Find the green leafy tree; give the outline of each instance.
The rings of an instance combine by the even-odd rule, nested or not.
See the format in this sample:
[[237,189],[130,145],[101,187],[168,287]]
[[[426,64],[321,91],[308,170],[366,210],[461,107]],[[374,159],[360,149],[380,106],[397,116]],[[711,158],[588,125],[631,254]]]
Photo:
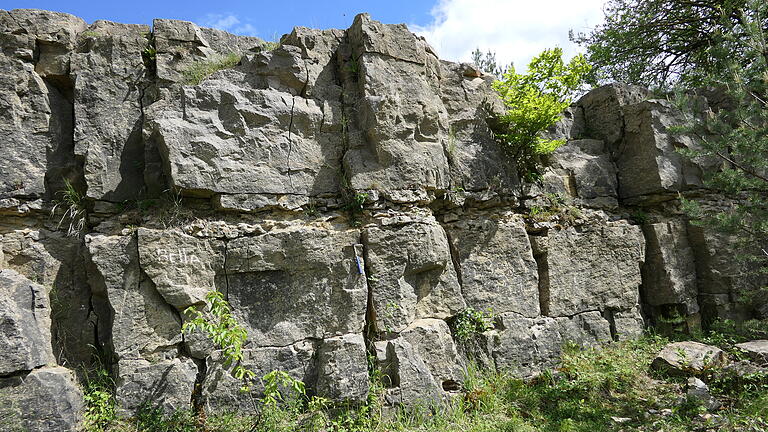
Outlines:
[[[586,46],[589,59],[596,65],[598,74],[594,78],[618,80],[676,90],[681,107],[691,107],[690,94],[702,92],[710,96],[710,110],[701,116],[692,116],[692,123],[680,126],[682,131],[698,135],[701,149],[685,152],[689,157],[709,157],[720,161],[723,168],[706,173],[705,187],[732,201],[716,208],[702,203],[683,199],[684,208],[695,223],[726,234],[731,238],[737,251],[736,258],[744,258],[739,276],[749,279],[768,264],[768,253],[764,247],[768,234],[768,79],[768,1],[756,0],[609,0],[606,9],[606,22],[588,34],[574,37],[576,41]],[[705,90],[690,91],[697,87]]]
[[728,67],[732,60],[745,64],[750,62],[750,56],[755,54],[768,59],[768,52],[755,52],[748,47],[752,39],[750,33],[743,31],[746,26],[757,23],[764,29],[768,28],[765,15],[759,12],[762,3],[751,0],[608,0],[604,8],[606,21],[588,33],[571,34],[571,40],[587,48],[587,59],[595,68],[590,77],[593,84],[599,81],[619,81],[654,87],[667,87],[678,82],[688,86],[698,86],[704,84],[712,74],[719,74]]
[[564,140],[552,140],[541,138],[540,133],[558,121],[564,109],[571,104],[572,98],[583,82],[585,76],[591,68],[583,55],[577,55],[566,64],[562,58],[562,48],[546,49],[529,63],[527,74],[518,74],[512,66],[501,79],[493,83],[493,87],[499,94],[507,109],[506,113],[498,118],[493,128],[495,133],[505,152],[516,163],[519,177],[531,181],[538,177],[541,158],[551,153],[564,143]]

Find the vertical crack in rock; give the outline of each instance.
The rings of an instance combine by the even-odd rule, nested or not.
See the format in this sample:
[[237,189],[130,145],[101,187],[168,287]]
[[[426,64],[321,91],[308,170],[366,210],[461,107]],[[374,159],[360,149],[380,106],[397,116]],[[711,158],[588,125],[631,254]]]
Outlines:
[[378,331],[376,324],[377,315],[373,300],[373,292],[368,280],[368,276],[371,275],[367,233],[362,230],[360,237],[360,243],[362,250],[362,255],[367,296],[364,331],[363,333],[367,350],[375,356],[375,348],[374,343],[377,339]]
[[610,309],[611,308],[606,308],[602,313],[603,318],[604,318],[608,321],[610,334],[613,341],[619,341],[614,315],[614,310]]
[[457,276],[459,287],[463,298],[463,284],[462,271],[460,263],[460,255],[457,247],[455,243],[452,238],[450,231],[442,224],[441,225],[445,233],[448,243],[452,263]]
[[56,144],[46,150],[47,167],[44,181],[47,199],[54,200],[58,192],[65,189],[65,181],[70,183],[78,192],[84,194],[87,187],[83,172],[84,158],[75,156],[74,134],[75,122],[74,95],[74,83],[69,75],[49,75],[42,78],[47,88],[50,110],[50,126],[48,132]]
[[306,74],[305,82],[301,90],[298,95],[293,95],[292,98],[288,131],[288,141],[287,164],[287,170],[289,182],[292,190],[295,192],[295,188],[292,181],[292,172],[290,164],[290,159],[293,147],[293,138],[292,133],[294,117],[295,100],[297,96],[302,98],[306,98],[306,92],[309,82],[309,69],[306,63],[306,59],[302,58]]
[[529,240],[532,247],[534,260],[536,261],[538,274],[539,305],[542,316],[550,316],[550,287],[548,261],[548,253],[546,245],[542,240],[546,238],[546,233],[543,235],[537,236],[529,235]]

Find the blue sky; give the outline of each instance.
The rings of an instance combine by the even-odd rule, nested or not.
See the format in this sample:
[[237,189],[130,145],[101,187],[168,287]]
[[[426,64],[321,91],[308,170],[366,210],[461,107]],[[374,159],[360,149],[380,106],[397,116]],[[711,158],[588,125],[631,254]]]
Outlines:
[[369,12],[378,20],[390,23],[411,23],[426,25],[431,21],[432,2],[419,0],[358,1],[353,0],[277,1],[241,1],[225,0],[193,1],[131,0],[127,1],[37,0],[1,0],[0,9],[35,8],[66,12],[80,17],[90,23],[98,19],[104,19],[126,23],[150,24],[153,18],[178,19],[208,24],[219,22],[227,24],[233,22],[232,16],[238,22],[229,29],[268,39],[290,32],[294,26],[304,26],[318,28],[347,28],[356,14],[360,12]]
[[203,26],[220,28],[238,34],[255,35],[267,40],[275,40],[295,26],[304,26],[318,28],[348,28],[357,12],[369,12],[373,18],[386,23],[405,23],[415,32],[425,37],[443,59],[456,61],[469,61],[471,51],[476,48],[494,51],[502,64],[513,62],[519,70],[524,69],[531,57],[548,47],[561,46],[569,57],[577,52],[577,48],[568,41],[568,30],[584,31],[601,22],[603,0],[385,0],[381,1],[329,0],[238,1],[230,0],[187,1],[137,0],[126,1],[38,0],[0,0],[0,9],[35,8],[67,12],[82,18],[89,23],[99,19],[128,23],[151,24],[152,18],[166,18],[192,21]]

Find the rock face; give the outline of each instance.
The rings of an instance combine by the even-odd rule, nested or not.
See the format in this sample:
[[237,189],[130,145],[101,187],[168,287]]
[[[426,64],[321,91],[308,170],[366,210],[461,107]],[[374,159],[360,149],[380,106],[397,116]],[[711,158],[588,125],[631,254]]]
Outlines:
[[[697,147],[696,139],[671,132],[685,114],[641,88],[617,84],[594,89],[573,105],[545,135],[568,141],[551,156],[540,183],[522,184],[488,126],[504,108],[489,84],[493,81],[470,65],[441,61],[426,42],[401,25],[387,25],[360,14],[345,31],[296,28],[271,50],[262,41],[174,20],[155,20],[152,27],[97,21],[89,25],[71,15],[34,10],[0,11],[0,129],[5,141],[0,157],[0,395],[0,417],[25,430],[77,430],[83,398],[71,371],[102,365],[112,374],[120,413],[129,417],[148,404],[168,413],[182,409],[254,411],[265,387],[258,379],[245,394],[220,348],[200,332],[182,332],[188,307],[204,308],[208,291],[219,290],[230,304],[232,315],[246,331],[242,363],[259,377],[277,369],[305,382],[308,392],[348,404],[368,398],[369,365],[380,369],[389,404],[437,406],[462,388],[468,361],[530,377],[558,363],[564,343],[592,345],[639,336],[646,324],[680,320],[689,331],[717,317],[746,318],[752,312],[733,301],[750,281],[731,261],[733,241],[686,223],[677,207],[677,194],[698,190],[704,171],[718,168],[712,161],[684,159],[675,149]],[[486,331],[468,335],[455,331],[462,318],[474,314],[489,316]],[[226,62],[231,66],[204,77],[200,71]]]

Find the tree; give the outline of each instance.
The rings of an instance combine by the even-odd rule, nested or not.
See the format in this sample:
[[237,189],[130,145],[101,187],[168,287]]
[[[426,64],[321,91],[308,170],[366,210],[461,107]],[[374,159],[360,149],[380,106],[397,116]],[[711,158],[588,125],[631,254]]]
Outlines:
[[619,81],[654,87],[666,87],[678,83],[692,87],[703,85],[711,75],[722,73],[733,60],[745,67],[754,59],[749,56],[757,54],[764,59],[768,59],[768,51],[756,52],[748,48],[753,36],[744,30],[748,25],[756,24],[765,32],[768,28],[764,2],[752,0],[608,0],[605,9],[605,23],[596,27],[590,33],[571,34],[571,40],[587,48],[587,59],[595,68],[591,80],[593,84],[605,80]]
[[472,62],[482,71],[500,78],[511,66],[504,67],[497,65],[496,54],[490,50],[483,54],[478,46],[472,53]]
[[516,163],[519,177],[528,181],[535,180],[538,176],[541,157],[551,153],[564,143],[564,140],[551,140],[540,138],[540,133],[558,121],[564,109],[570,105],[572,97],[583,81],[590,68],[583,55],[574,56],[567,65],[562,60],[562,48],[546,49],[531,61],[526,74],[518,74],[512,65],[502,78],[494,82],[493,87],[499,94],[507,109],[506,113],[498,118],[497,124],[493,125],[494,132],[505,152]]
[[727,199],[716,209],[695,201],[682,199],[684,209],[695,224],[700,224],[730,236],[738,245],[737,258],[743,258],[751,271],[742,273],[745,277],[764,272],[768,263],[768,251],[764,248],[768,234],[768,45],[765,38],[768,33],[768,4],[763,0],[610,0],[606,8],[606,22],[587,35],[571,37],[586,47],[588,57],[598,69],[592,79],[609,79],[672,89],[678,94],[681,107],[691,106],[690,95],[702,92],[721,94],[703,117],[681,126],[682,131],[698,135],[701,149],[686,152],[688,156],[718,158],[722,163],[722,169],[705,174],[704,184],[710,191]]

